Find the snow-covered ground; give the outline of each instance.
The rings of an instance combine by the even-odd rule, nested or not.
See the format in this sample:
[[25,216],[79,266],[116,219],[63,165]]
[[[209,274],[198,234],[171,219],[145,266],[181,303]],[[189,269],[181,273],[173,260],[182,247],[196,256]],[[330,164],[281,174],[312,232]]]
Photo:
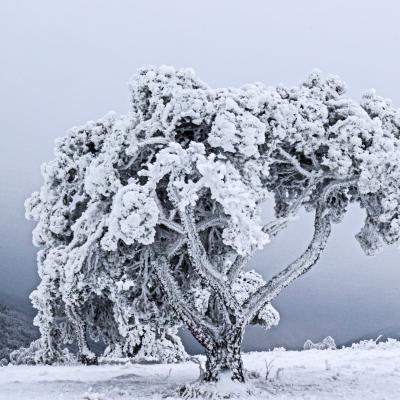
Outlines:
[[[299,399],[318,400],[332,399],[393,400],[400,399],[400,345],[393,345],[383,343],[370,349],[312,350],[299,352],[291,351],[279,351],[251,353],[244,355],[245,368],[250,371],[257,371],[260,376],[253,372],[253,378],[248,380],[253,388],[253,398],[285,400]],[[185,383],[195,380],[198,375],[198,367],[190,362],[174,365],[105,365],[86,367],[80,366],[10,366],[0,368],[0,400],[110,400],[173,399],[177,398],[177,389]],[[266,363],[269,363],[269,378],[265,381]]]

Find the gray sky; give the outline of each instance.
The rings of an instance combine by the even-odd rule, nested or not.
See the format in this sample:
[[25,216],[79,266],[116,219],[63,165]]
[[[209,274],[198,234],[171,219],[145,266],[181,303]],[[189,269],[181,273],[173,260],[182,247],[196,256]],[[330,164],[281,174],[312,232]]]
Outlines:
[[[203,80],[214,87],[235,86],[256,81],[272,84],[297,85],[315,66],[327,73],[335,73],[347,82],[350,96],[359,98],[363,91],[371,87],[400,106],[398,73],[400,69],[400,30],[398,22],[400,7],[397,0],[279,1],[252,0],[152,1],[81,1],[2,0],[0,4],[0,153],[0,290],[26,296],[36,283],[35,254],[30,235],[32,224],[24,220],[23,200],[41,184],[40,163],[51,158],[54,138],[62,135],[70,127],[101,116],[111,109],[123,114],[128,108],[129,93],[125,84],[138,67],[150,64],[170,64],[180,67],[192,67]],[[399,250],[393,246],[374,259],[364,256],[353,237],[361,225],[362,213],[354,208],[342,225],[336,226],[327,251],[316,268],[285,291],[275,304],[283,316],[281,325],[266,336],[253,329],[246,337],[247,348],[282,342],[300,342],[308,336],[317,339],[330,334],[342,341],[394,325],[400,326]],[[302,215],[287,232],[253,259],[253,266],[267,277],[301,252],[310,234],[310,218]]]

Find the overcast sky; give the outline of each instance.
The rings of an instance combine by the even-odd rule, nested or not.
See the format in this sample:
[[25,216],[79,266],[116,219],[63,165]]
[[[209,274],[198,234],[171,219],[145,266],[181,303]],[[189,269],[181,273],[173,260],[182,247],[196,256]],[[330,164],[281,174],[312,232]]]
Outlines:
[[[155,1],[145,0],[81,1],[1,0],[0,5],[0,195],[0,290],[27,296],[36,283],[35,250],[31,244],[32,224],[24,220],[23,200],[41,184],[40,164],[52,157],[53,141],[70,127],[101,116],[111,109],[123,114],[128,108],[129,95],[126,83],[139,66],[167,64],[194,68],[201,79],[213,87],[236,86],[257,81],[272,85],[283,83],[288,86],[298,84],[314,68],[339,75],[348,85],[348,94],[356,99],[371,86],[400,106],[399,74],[400,68],[400,50],[399,3],[395,0],[288,1],[244,0]],[[353,208],[343,224],[335,227],[327,252],[311,273],[296,282],[281,295],[276,304],[282,315],[281,326],[265,336],[260,330],[253,330],[246,337],[245,348],[265,346],[270,343],[301,341],[309,336],[318,339],[330,334],[342,341],[394,325],[400,326],[399,251],[396,247],[385,249],[384,253],[374,258],[364,256],[354,239],[363,218],[362,212]],[[295,257],[304,247],[311,232],[309,216],[302,216],[275,242],[265,248],[253,261],[253,266],[267,277]]]

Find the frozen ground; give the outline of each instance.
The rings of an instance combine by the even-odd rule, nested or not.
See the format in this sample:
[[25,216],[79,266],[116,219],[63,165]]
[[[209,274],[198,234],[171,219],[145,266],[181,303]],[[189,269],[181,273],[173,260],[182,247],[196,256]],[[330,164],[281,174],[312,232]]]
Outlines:
[[[285,400],[300,399],[319,400],[332,399],[393,400],[400,399],[400,347],[398,343],[394,345],[381,344],[370,349],[314,350],[298,352],[277,350],[270,352],[251,353],[244,355],[245,366],[247,370],[259,372],[260,378],[254,373],[249,381],[256,399],[270,399]],[[110,400],[173,399],[178,398],[175,393],[182,384],[196,379],[198,375],[198,366],[189,362],[176,365],[106,365],[88,367],[80,366],[10,366],[0,368],[0,400]],[[268,381],[265,380],[266,362],[270,364]]]

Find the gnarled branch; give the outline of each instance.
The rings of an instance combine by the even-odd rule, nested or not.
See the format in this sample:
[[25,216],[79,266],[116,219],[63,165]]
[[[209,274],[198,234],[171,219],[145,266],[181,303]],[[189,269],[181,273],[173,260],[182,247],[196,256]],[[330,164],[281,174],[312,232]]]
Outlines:
[[277,148],[278,152],[290,163],[291,163],[296,170],[298,172],[302,175],[308,178],[310,178],[313,176],[311,172],[308,171],[303,168],[298,160],[283,149],[281,148]]
[[314,230],[314,234],[310,243],[304,253],[278,274],[276,275],[268,282],[260,288],[252,295],[248,299],[243,306],[243,313],[250,322],[264,306],[269,303],[286,287],[293,281],[309,270],[318,260],[325,247],[331,231],[330,214],[324,214],[323,209],[319,207],[315,211]]
[[196,339],[207,349],[212,349],[214,345],[212,338],[216,337],[217,333],[213,327],[209,326],[205,323],[200,315],[198,315],[194,307],[190,307],[181,294],[181,291],[171,274],[169,270],[167,257],[163,256],[159,256],[154,262],[155,271],[158,279],[168,300],[170,305],[182,321],[188,328]]

